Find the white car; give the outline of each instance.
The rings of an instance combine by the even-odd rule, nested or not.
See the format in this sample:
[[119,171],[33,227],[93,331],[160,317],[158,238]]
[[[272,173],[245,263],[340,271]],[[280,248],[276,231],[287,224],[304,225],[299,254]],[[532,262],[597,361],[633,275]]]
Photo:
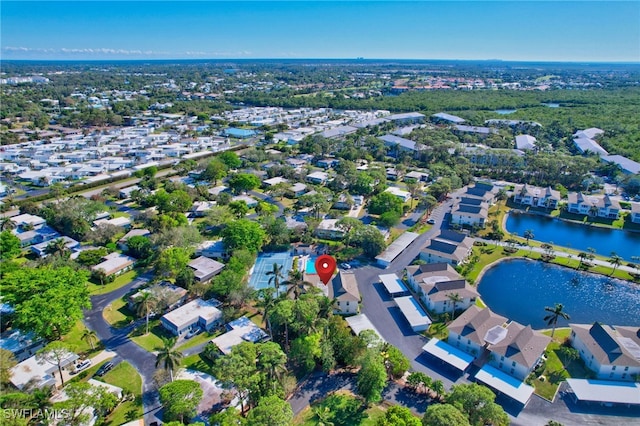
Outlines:
[[74,373],[76,374],[88,368],[92,365],[92,361],[89,359],[78,362],[75,366]]
[[344,269],[348,270],[351,269],[351,265],[350,265],[347,263],[341,263],[340,266]]

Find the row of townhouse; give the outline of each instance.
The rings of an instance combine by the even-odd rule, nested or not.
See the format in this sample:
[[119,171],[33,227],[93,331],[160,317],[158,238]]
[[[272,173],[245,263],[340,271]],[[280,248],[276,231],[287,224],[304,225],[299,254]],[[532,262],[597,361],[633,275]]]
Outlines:
[[456,266],[464,263],[471,253],[473,245],[473,239],[464,234],[449,230],[442,230],[437,236],[429,240],[420,252],[419,258],[428,263],[447,263]]
[[606,218],[611,219],[617,219],[621,211],[621,207],[620,202],[608,195],[600,196],[591,196],[573,192],[568,194],[568,201],[567,210],[571,213],[588,215],[589,216]]
[[561,195],[559,191],[554,190],[550,186],[545,188],[524,184],[522,185],[515,185],[513,196],[514,202],[523,205],[552,209],[556,209],[561,199]]
[[493,184],[482,182],[478,182],[473,186],[467,188],[465,192],[454,201],[451,212],[451,224],[474,227],[475,226],[483,228],[486,224],[489,208],[496,200],[499,188]]

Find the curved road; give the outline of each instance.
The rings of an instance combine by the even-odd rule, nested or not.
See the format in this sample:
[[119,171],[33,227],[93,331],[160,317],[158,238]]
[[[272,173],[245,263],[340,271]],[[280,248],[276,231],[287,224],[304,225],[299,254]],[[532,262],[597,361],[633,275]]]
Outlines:
[[128,335],[135,326],[135,324],[119,329],[113,328],[104,320],[102,312],[112,302],[122,297],[132,289],[136,288],[148,282],[151,276],[147,274],[139,277],[122,287],[109,293],[91,297],[92,306],[91,310],[85,312],[85,325],[97,333],[98,337],[104,344],[105,348],[116,353],[115,363],[119,360],[126,360],[138,371],[142,378],[143,384],[143,393],[142,398],[145,421],[145,425],[158,420],[155,416],[160,407],[157,389],[153,380],[156,359],[155,355],[143,349],[129,339]]

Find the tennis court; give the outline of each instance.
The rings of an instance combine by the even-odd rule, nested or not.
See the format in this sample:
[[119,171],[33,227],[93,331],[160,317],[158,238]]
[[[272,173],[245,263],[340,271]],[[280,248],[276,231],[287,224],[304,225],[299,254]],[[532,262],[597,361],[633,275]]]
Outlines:
[[260,253],[257,258],[249,279],[249,285],[257,290],[269,287],[270,285],[268,281],[271,276],[265,274],[268,272],[273,270],[273,264],[276,263],[282,267],[281,273],[283,277],[281,282],[287,279],[288,274],[292,267],[293,263],[293,255],[289,252],[283,252],[279,253]]

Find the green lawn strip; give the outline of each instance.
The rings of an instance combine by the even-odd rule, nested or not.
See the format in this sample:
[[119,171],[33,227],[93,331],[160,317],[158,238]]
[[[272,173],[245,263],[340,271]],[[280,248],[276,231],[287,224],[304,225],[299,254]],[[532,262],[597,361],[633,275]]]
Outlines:
[[150,321],[150,329],[148,334],[146,334],[146,323],[142,323],[137,329],[132,332],[131,340],[149,352],[154,352],[160,350],[163,346],[162,337],[173,337],[162,326],[158,320]]
[[135,398],[133,401],[127,401],[119,405],[106,419],[106,424],[117,426],[139,418],[143,416],[142,393],[142,380],[140,376],[133,366],[126,362],[121,362],[101,378],[101,381],[121,388],[125,391],[131,392]]
[[92,378],[99,368],[108,361],[111,359],[108,359],[92,365],[91,367],[81,372],[76,375],[72,375],[71,378],[64,384],[81,381],[85,382]]
[[436,338],[442,341],[447,341],[448,335],[448,331],[446,323],[440,322],[435,322],[430,325],[428,330],[424,333],[427,337]]
[[111,325],[116,328],[121,328],[127,326],[131,321],[135,319],[134,313],[130,311],[127,303],[124,298],[116,300],[106,307],[103,311],[103,316],[106,321]]
[[60,338],[62,341],[70,346],[71,350],[81,356],[81,358],[89,358],[103,350],[103,345],[96,337],[94,340],[94,349],[92,349],[89,343],[81,338],[87,328],[82,321],[78,321],[73,327],[70,332]]
[[[565,328],[556,328],[553,338],[553,340],[561,344],[568,338],[572,330],[568,327]],[[540,332],[545,335],[551,337],[552,331],[551,329],[547,329],[549,330],[544,330]]]
[[208,342],[221,334],[221,330],[214,333],[211,333],[204,331],[185,341],[185,343],[177,347],[179,350],[183,350],[194,347],[203,343]]
[[104,285],[96,284],[92,282],[88,282],[88,288],[91,295],[99,295],[108,293],[117,289],[127,284],[136,278],[138,274],[138,270],[132,270],[124,273],[116,277],[113,282]]
[[186,369],[199,371],[214,376],[213,363],[200,354],[195,354],[183,358],[181,362],[181,367]]

